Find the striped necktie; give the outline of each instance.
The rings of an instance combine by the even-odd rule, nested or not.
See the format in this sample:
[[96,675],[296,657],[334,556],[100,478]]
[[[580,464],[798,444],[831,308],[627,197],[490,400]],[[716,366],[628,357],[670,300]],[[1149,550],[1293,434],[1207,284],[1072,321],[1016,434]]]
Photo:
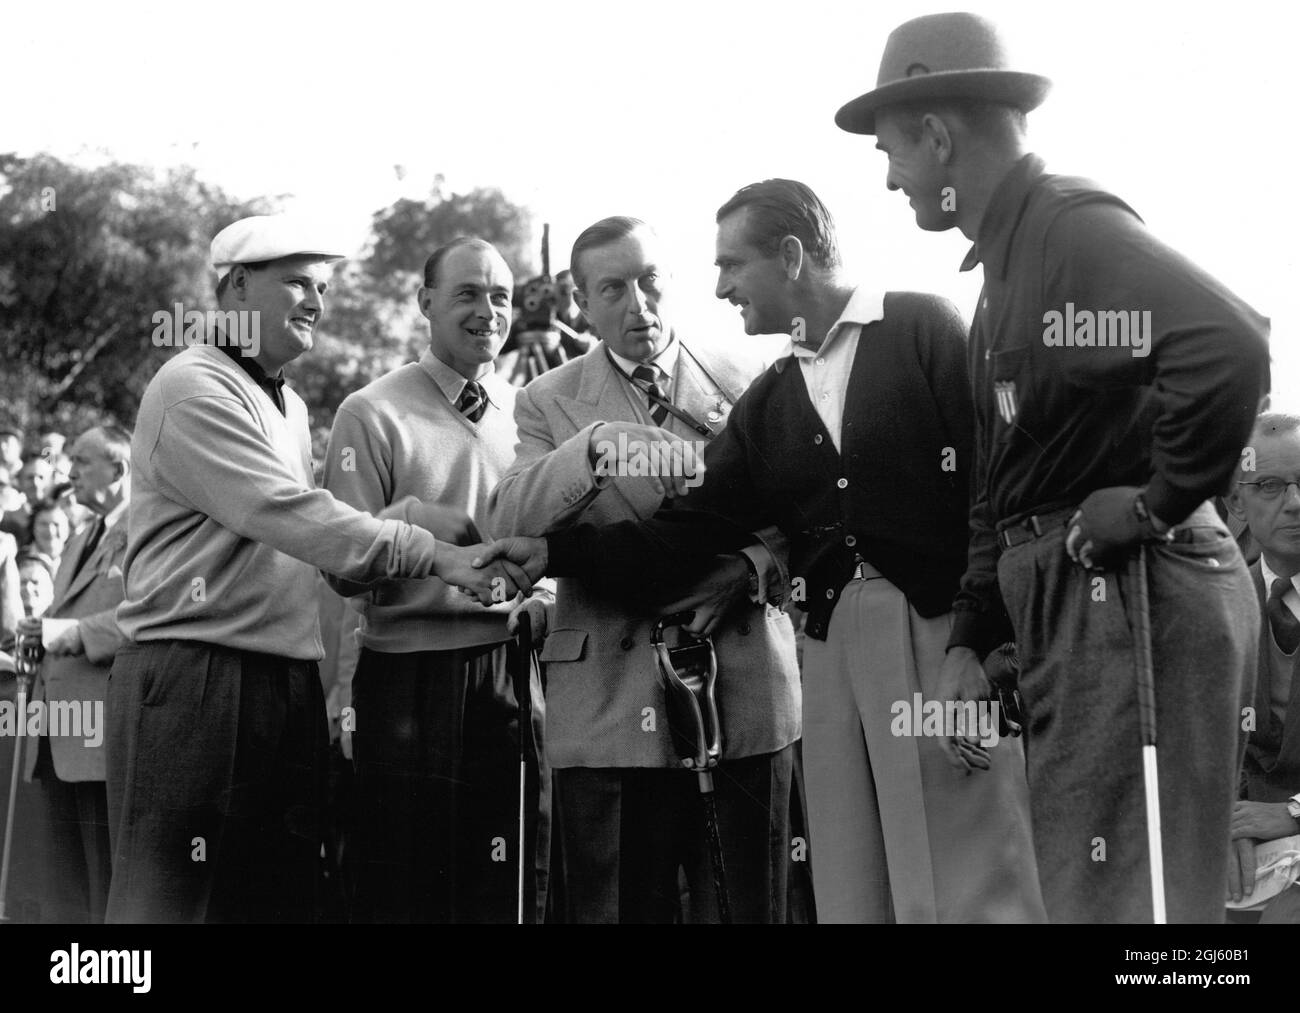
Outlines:
[[[664,394],[657,382],[657,372],[655,368],[648,365],[638,365],[633,372],[633,377],[643,383],[650,394],[663,399]],[[655,425],[662,427],[666,423],[669,413],[666,407],[652,398],[648,398],[648,405],[651,418]]]
[[482,386],[476,381],[471,380],[466,383],[457,405],[458,409],[472,422],[477,423],[483,415],[487,406],[487,401]]
[[1292,581],[1288,578],[1278,577],[1273,583],[1266,607],[1275,640],[1285,654],[1293,654],[1300,645],[1300,622],[1281,599],[1292,586]]

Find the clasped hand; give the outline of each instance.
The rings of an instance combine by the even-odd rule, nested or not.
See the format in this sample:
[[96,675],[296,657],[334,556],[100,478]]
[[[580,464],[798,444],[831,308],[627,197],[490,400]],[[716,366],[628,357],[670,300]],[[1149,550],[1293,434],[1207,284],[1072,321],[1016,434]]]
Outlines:
[[435,568],[442,579],[486,606],[514,600],[517,594],[530,594],[534,583],[545,573],[547,554],[545,539],[520,536],[467,546],[439,545]]

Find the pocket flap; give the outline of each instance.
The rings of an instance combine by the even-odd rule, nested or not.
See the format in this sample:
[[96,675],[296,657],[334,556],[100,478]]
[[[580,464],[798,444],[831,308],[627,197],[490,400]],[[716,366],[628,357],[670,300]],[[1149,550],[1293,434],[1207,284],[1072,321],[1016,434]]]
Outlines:
[[554,661],[576,661],[582,658],[588,633],[582,630],[572,629],[557,629],[548,632],[539,658],[541,662]]

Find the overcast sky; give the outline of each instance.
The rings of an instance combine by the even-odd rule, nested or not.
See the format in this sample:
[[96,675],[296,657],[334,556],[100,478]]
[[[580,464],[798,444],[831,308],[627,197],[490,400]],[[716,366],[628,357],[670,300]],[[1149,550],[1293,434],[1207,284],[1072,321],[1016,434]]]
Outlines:
[[[349,245],[360,248],[372,213],[402,196],[423,197],[440,171],[454,190],[496,185],[552,224],[553,265],[562,267],[577,231],[608,214],[633,214],[655,222],[674,253],[679,324],[686,330],[744,340],[735,310],[713,300],[713,211],[740,185],[774,175],[801,178],[821,194],[836,215],[854,277],[883,288],[935,290],[954,299],[969,316],[981,280],[956,270],[968,244],[956,230],[939,236],[918,231],[904,197],[884,189],[885,162],[869,138],[841,133],[832,122],[838,105],[873,85],[885,36],[897,23],[947,5],[774,0],[539,0],[490,3],[289,2],[17,4],[0,0],[0,150],[41,151],[88,163],[109,156],[158,166],[183,162],[239,197],[289,193],[334,223]],[[1007,26],[1027,68],[1054,78],[1054,93],[1030,119],[1031,143],[1054,170],[1091,176],[1128,200],[1155,232],[1218,276],[1273,321],[1274,387],[1294,405],[1300,382],[1295,121],[1297,18],[1284,3],[984,3],[975,8]]]

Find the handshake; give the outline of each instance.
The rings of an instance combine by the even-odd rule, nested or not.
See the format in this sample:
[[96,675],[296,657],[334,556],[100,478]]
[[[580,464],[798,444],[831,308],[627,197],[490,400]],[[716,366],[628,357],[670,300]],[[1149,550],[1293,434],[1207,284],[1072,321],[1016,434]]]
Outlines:
[[434,575],[486,606],[513,601],[517,594],[530,595],[534,583],[544,575],[548,560],[546,540],[542,538],[514,537],[485,542],[470,516],[462,510],[426,503],[411,508],[407,515],[409,521],[431,532],[439,540],[434,561]]

